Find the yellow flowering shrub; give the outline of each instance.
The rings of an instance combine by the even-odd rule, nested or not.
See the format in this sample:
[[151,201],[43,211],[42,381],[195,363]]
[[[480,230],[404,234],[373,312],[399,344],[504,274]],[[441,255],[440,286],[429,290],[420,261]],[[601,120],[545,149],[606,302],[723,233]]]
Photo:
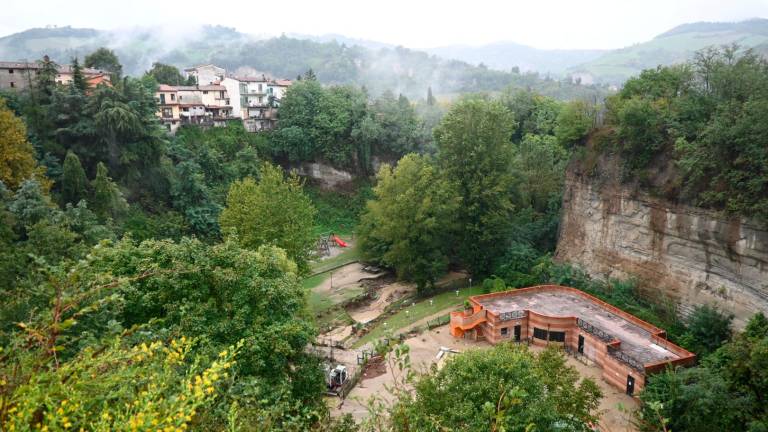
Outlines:
[[224,351],[213,361],[203,367],[199,359],[187,359],[193,341],[183,337],[166,343],[158,341],[125,347],[118,342],[101,349],[87,348],[75,357],[55,368],[31,374],[28,382],[12,387],[13,377],[0,375],[0,430],[15,431],[37,430],[46,431],[149,431],[178,432],[187,430],[195,421],[196,414],[214,401],[217,396],[217,386],[229,377],[239,345]]

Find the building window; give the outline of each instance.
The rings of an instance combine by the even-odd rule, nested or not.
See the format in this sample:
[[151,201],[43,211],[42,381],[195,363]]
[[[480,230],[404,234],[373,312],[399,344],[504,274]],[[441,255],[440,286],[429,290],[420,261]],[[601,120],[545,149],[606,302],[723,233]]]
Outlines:
[[208,94],[208,91],[203,91],[203,94],[206,95]]
[[547,336],[548,334],[547,330],[542,329],[538,328],[534,328],[534,335],[533,333],[534,338],[540,339],[543,340],[547,340]]
[[9,69],[9,74],[14,74],[14,69]]
[[13,88],[15,87],[15,83],[14,82],[10,82],[10,87]]
[[501,329],[501,335],[503,336],[507,336],[509,332],[508,333],[508,328],[506,327],[502,328]]
[[555,342],[565,342],[565,332],[554,331],[550,331],[549,334],[549,340]]
[[171,97],[171,101],[175,101],[175,94],[171,93],[170,95]]

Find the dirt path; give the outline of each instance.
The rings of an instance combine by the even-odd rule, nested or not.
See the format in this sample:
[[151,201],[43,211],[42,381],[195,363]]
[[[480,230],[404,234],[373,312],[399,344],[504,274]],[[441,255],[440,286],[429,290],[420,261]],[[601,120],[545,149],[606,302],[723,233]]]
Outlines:
[[363,265],[356,263],[352,263],[334,270],[330,272],[330,276],[320,284],[313,289],[316,293],[327,294],[331,295],[352,285],[358,285],[361,279],[375,276],[362,270]]
[[[633,432],[637,430],[630,425],[631,412],[637,408],[637,401],[611,386],[602,379],[602,370],[598,367],[586,365],[567,355],[566,360],[567,364],[575,368],[582,377],[588,377],[594,380],[603,393],[599,408],[601,415],[601,425],[604,431],[611,432]],[[452,349],[462,352],[474,348],[486,349],[492,346],[485,341],[477,342],[453,338],[449,333],[448,326],[442,326],[405,340],[411,349],[409,353],[414,370],[422,372],[427,370],[431,364],[439,361],[437,357],[441,347]],[[358,421],[362,420],[367,414],[366,403],[371,396],[380,397],[387,401],[391,401],[391,396],[385,387],[392,385],[393,379],[392,372],[388,369],[385,374],[367,379],[362,380],[359,385],[354,388],[341,406],[334,406],[332,410],[334,415],[349,413]],[[412,326],[436,317],[444,312],[420,320]],[[532,351],[541,351],[542,348],[531,346]],[[625,413],[619,410],[618,405],[623,405]]]
[[362,305],[357,308],[348,310],[349,315],[356,321],[362,323],[366,323],[380,316],[385,310],[387,306],[400,299],[416,291],[415,285],[396,282],[382,288],[378,292],[378,297],[371,303],[367,305]]

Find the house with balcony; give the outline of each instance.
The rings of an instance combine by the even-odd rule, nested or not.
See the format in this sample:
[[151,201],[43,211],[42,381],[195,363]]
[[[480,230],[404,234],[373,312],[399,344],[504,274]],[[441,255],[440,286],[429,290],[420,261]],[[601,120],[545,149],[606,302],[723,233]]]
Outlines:
[[191,124],[206,126],[226,126],[226,122],[232,119],[232,108],[226,87],[219,85],[174,86],[160,85],[155,95],[158,106],[157,115],[170,133],[175,133],[180,125]]
[[[233,116],[242,118],[244,125],[248,131],[255,132],[274,128],[277,120],[277,111],[280,101],[291,84],[290,80],[274,80],[262,74],[257,76],[230,76],[221,81],[221,85],[225,86],[229,94],[233,96],[231,100]],[[240,97],[233,97],[236,93]]]
[[156,102],[158,108],[157,115],[162,123],[169,133],[175,133],[180,124],[180,109],[178,97],[178,91],[176,87],[165,85],[159,85],[155,95]]
[[644,387],[648,376],[661,371],[671,365],[692,365],[695,361],[695,355],[667,340],[665,331],[575,288],[552,285],[544,285],[469,297],[469,307],[462,311],[452,312],[450,319],[450,332],[454,337],[488,341],[491,345],[503,342],[525,342],[540,346],[557,345],[601,368],[604,380],[632,396]]

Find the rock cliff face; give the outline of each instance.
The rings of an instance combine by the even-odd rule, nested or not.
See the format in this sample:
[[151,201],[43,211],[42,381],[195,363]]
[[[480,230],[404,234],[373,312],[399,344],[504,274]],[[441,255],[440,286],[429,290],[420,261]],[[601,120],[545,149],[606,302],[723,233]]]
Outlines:
[[337,169],[327,164],[319,163],[304,163],[294,168],[298,175],[309,178],[316,182],[322,187],[326,189],[336,189],[352,183],[353,179],[353,175],[349,172]]
[[560,235],[556,257],[580,266],[594,277],[637,277],[644,291],[651,296],[666,296],[679,304],[680,313],[687,314],[695,305],[714,304],[734,314],[736,327],[742,327],[752,314],[759,311],[768,312],[768,229],[744,218],[727,218],[714,211],[674,204],[613,182],[600,182],[570,171],[567,175]]

